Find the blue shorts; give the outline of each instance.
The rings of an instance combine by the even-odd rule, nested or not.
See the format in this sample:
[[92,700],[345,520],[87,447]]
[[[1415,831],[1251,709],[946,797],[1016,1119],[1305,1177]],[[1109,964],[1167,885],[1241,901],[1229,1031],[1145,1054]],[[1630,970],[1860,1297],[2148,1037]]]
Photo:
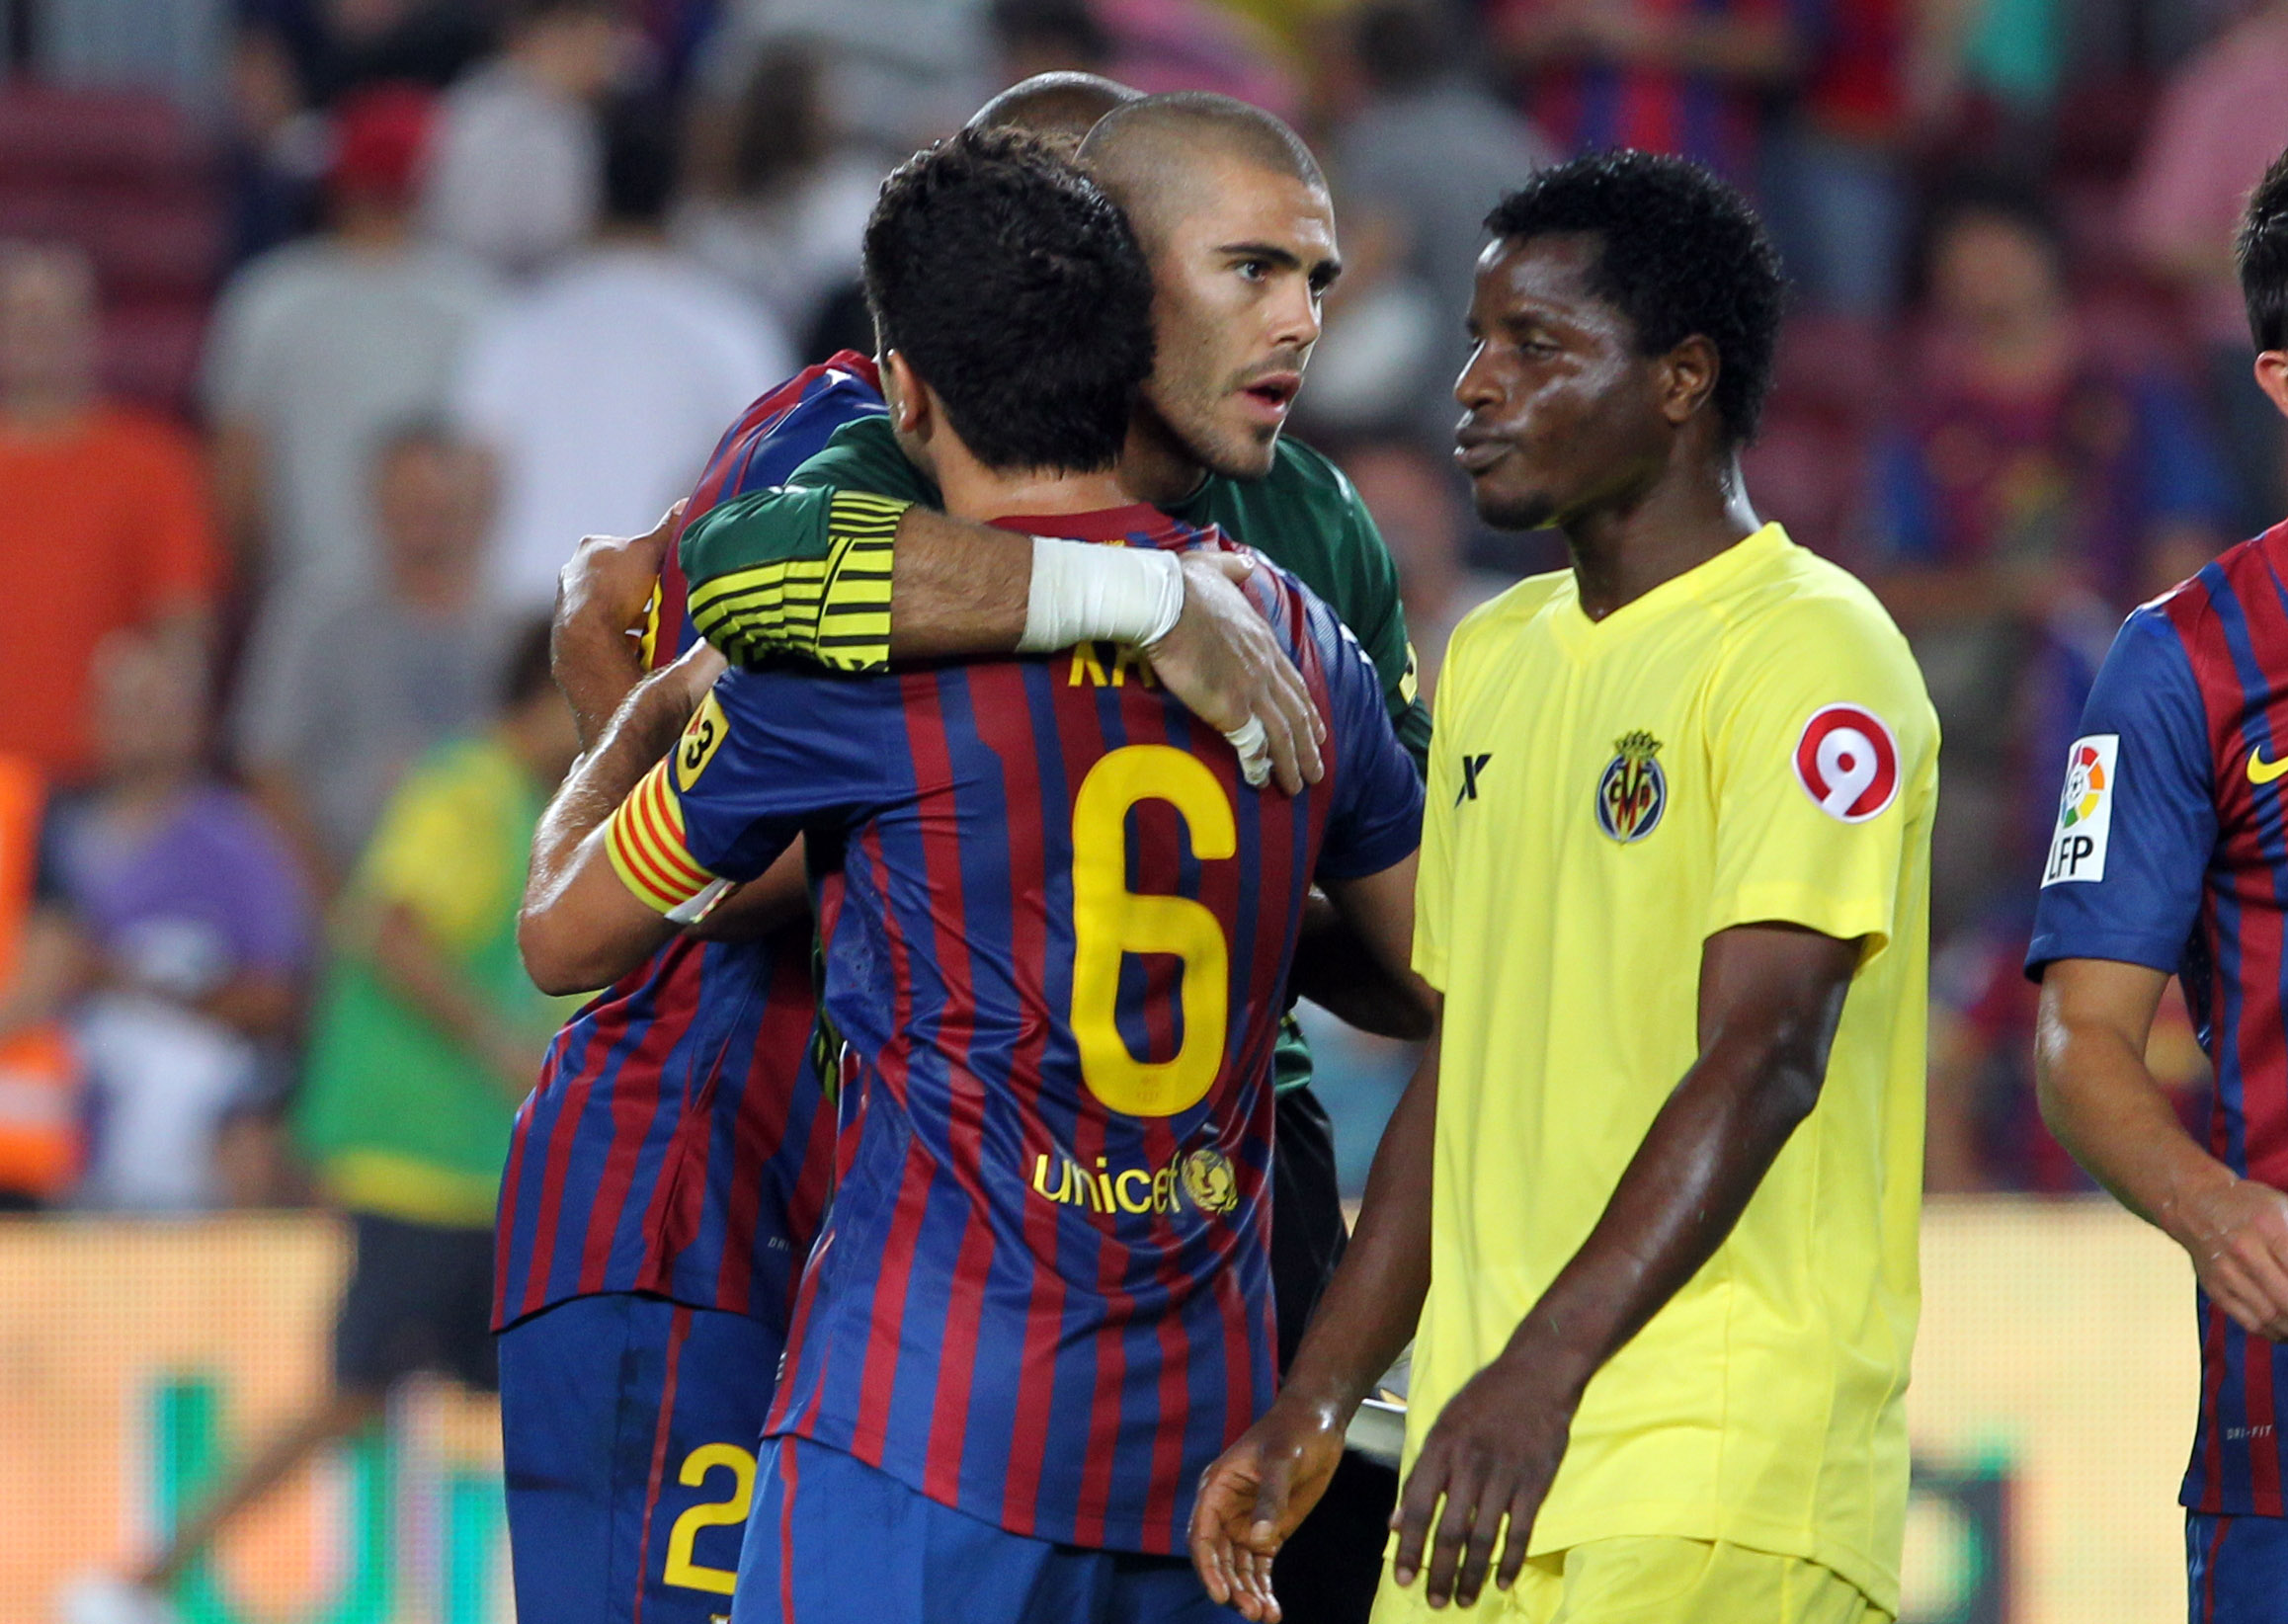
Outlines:
[[746,1316],[691,1308],[636,1294],[613,1293],[568,1300],[516,1324],[499,1338],[504,1455],[514,1587],[519,1618],[561,1624],[705,1624],[727,1617],[742,1536],[754,1492],[758,1444],[781,1344],[775,1330]]
[[1212,1603],[1186,1559],[1080,1548],[1015,1534],[947,1506],[848,1454],[791,1436],[767,1441],[732,1615],[734,1624],[1237,1624],[1239,1614]]
[[2288,1624],[2288,1518],[2187,1512],[2186,1529],[2189,1616],[2193,1624]]

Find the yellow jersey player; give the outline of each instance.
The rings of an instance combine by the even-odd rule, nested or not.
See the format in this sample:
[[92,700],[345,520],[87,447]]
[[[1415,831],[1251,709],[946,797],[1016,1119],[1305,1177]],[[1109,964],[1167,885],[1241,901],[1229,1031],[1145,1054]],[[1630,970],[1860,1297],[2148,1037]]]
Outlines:
[[1273,1410],[1213,1466],[1192,1524],[1193,1555],[1211,1591],[1254,1619],[1277,1619],[1267,1560],[1329,1474],[1349,1415],[1419,1324],[1398,1532],[1374,1617],[1387,1624],[1453,1602],[1535,1624],[1865,1624],[1895,1616],[1909,1466],[1903,1405],[1917,1313],[1930,827],[1938,728],[1906,643],[1867,591],[1750,511],[1737,468],[1767,381],[1782,285],[1763,232],[1737,194],[1686,162],[1620,152],[1547,170],[1496,209],[1477,275],[1459,454],[1482,516],[1503,528],[1561,528],[1574,567],[1518,584],[1456,631],[1440,682],[1418,896],[1417,967],[1444,996],[1442,1038],[1385,1133],[1355,1238]]

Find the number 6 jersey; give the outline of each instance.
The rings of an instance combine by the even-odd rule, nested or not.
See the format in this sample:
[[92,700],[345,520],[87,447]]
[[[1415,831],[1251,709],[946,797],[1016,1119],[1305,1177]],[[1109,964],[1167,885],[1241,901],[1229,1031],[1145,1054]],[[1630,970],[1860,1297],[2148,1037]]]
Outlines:
[[[797,832],[806,833],[818,889],[826,1013],[845,1041],[837,1193],[804,1280],[770,1428],[850,1452],[939,1501],[1021,1534],[1093,1547],[1179,1552],[1197,1475],[1270,1401],[1273,1340],[1267,1247],[1272,1057],[1302,904],[1311,879],[1360,877],[1395,865],[1416,850],[1423,792],[1391,726],[1376,672],[1323,603],[1266,564],[1249,583],[1329,722],[1326,779],[1296,798],[1246,786],[1230,746],[1164,692],[1139,655],[1108,645],[853,680],[772,669],[731,672],[609,827],[613,860],[636,894],[667,913],[714,881],[757,875]],[[1035,533],[1172,549],[1229,544],[1142,507],[1003,523]]]

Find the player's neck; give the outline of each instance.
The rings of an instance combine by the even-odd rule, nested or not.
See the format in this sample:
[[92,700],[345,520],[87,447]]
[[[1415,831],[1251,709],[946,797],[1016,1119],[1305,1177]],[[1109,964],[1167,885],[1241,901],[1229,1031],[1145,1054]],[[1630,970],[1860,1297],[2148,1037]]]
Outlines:
[[1585,614],[1597,621],[1661,585],[1712,559],[1758,528],[1760,524],[1747,498],[1735,456],[1729,456],[1714,473],[1705,465],[1688,473],[1674,466],[1632,501],[1605,506],[1562,523]]
[[1095,512],[1130,505],[1135,499],[1121,484],[1115,472],[1077,473],[1048,470],[1001,471],[987,469],[968,456],[939,458],[938,474],[945,512],[951,516],[987,522],[1010,515],[1041,516]]

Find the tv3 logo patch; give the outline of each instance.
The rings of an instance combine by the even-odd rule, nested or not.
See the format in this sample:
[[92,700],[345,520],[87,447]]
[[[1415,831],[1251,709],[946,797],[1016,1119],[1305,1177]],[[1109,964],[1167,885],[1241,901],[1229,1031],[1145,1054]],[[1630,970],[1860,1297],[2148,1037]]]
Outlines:
[[2101,881],[2104,875],[2111,817],[2117,785],[2118,734],[2105,734],[2079,738],[2070,749],[2068,769],[2042,884]]

